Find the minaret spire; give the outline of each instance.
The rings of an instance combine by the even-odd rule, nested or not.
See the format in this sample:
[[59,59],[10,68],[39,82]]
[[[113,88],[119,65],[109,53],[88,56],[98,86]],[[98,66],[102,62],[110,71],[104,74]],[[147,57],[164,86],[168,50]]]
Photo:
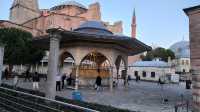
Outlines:
[[136,22],[136,16],[135,7],[134,9],[132,19],[132,26],[131,24],[132,32],[131,37],[134,38],[136,38],[136,25],[137,27]]

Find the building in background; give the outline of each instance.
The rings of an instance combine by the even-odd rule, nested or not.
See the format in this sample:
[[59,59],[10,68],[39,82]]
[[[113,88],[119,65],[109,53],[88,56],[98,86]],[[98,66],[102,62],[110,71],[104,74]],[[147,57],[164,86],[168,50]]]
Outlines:
[[173,51],[175,55],[175,59],[173,61],[173,65],[174,63],[176,73],[181,74],[189,73],[191,68],[190,63],[190,46],[188,41],[179,41],[181,42],[177,42],[173,44],[170,48],[170,50],[172,50]]
[[87,7],[75,1],[67,1],[60,4],[56,5],[49,9],[40,9],[38,5],[38,0],[14,0],[12,5],[10,9],[10,19],[9,21],[3,20],[0,21],[0,28],[3,27],[14,27],[23,29],[30,32],[34,35],[34,37],[46,34],[46,30],[50,28],[62,28],[66,30],[72,30],[77,28],[83,23],[87,21],[99,21],[103,23],[107,29],[114,33],[119,34],[123,34],[122,21],[113,22],[115,23],[113,24],[108,23],[110,22],[106,22],[101,19],[101,14],[100,5],[101,4],[97,3],[92,4]]
[[175,55],[175,59],[174,59],[171,61],[172,65],[175,69],[176,74],[179,74],[180,76],[180,80],[186,81],[185,80],[191,79],[191,71],[190,56],[190,46],[188,41],[180,41],[175,43],[169,48],[169,49],[173,51]]
[[[84,27],[88,27],[92,26],[98,28],[100,28],[95,23],[99,23],[103,25],[102,29],[106,28],[104,29],[111,31],[114,35],[124,37],[123,32],[122,21],[118,21],[111,24],[108,22],[103,21],[101,18],[101,8],[99,3],[94,3],[90,5],[87,7],[75,1],[67,1],[60,4],[56,5],[49,9],[40,9],[38,4],[38,0],[14,0],[12,5],[10,9],[10,20],[8,21],[4,20],[0,20],[0,28],[13,27],[22,29],[32,33],[35,39],[37,37],[43,37],[41,36],[46,35],[46,30],[52,28],[59,28],[71,31],[81,27],[82,24],[87,23],[91,23],[85,25],[89,25]],[[48,56],[48,50],[46,54],[46,55],[40,63],[39,63],[35,66],[35,70],[43,74],[47,74]],[[132,30],[132,39],[136,39],[136,17],[135,10],[134,9],[132,20],[132,24],[131,26]],[[73,63],[73,59],[67,58],[69,59],[64,60],[64,66],[63,70],[64,72],[68,71],[69,72],[70,67]],[[19,71],[23,72],[27,69],[26,66],[16,66],[14,67],[14,71],[18,72]],[[140,59],[140,55],[135,55],[137,56],[130,56],[128,60],[130,62],[135,62],[135,61]],[[32,68],[31,71],[35,71]],[[116,73],[116,74],[120,74],[121,72],[120,73]]]
[[152,61],[137,61],[134,63],[129,65],[128,70],[128,75],[130,75],[132,79],[135,79],[137,75],[140,76],[141,81],[142,80],[151,81],[156,81],[156,82],[160,79],[158,78],[167,77],[167,75],[171,75],[175,74],[175,70],[174,69],[171,65],[172,64],[162,61],[158,60],[160,59],[156,59]]
[[[12,5],[10,9],[10,15],[9,20],[0,20],[0,28],[7,28],[12,27],[22,29],[26,31],[30,32],[33,34],[34,38],[41,36],[46,35],[46,30],[50,28],[60,28],[71,31],[78,28],[82,24],[89,21],[93,21],[94,22],[90,22],[89,26],[92,26],[97,27],[95,23],[102,23],[106,29],[110,31],[115,35],[122,35],[123,33],[122,21],[118,21],[111,24],[108,22],[102,20],[101,17],[101,8],[99,2],[91,4],[87,7],[75,1],[67,1],[60,4],[56,5],[49,9],[40,9],[39,7],[38,0],[14,0]],[[39,72],[43,74],[47,74],[48,56],[49,54],[47,50],[45,57],[41,61],[41,62],[36,65],[33,70],[31,66],[31,71],[34,71],[34,69]],[[73,60],[69,58],[65,60],[64,61],[64,70],[62,71],[69,71],[70,67],[65,67],[73,64]],[[27,68],[26,69],[26,66],[19,65],[21,66],[14,66],[13,70],[16,72],[25,72]]]

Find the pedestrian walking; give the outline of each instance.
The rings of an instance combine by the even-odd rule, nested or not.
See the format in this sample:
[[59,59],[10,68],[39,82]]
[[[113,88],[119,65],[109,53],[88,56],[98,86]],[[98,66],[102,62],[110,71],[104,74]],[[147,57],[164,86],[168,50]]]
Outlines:
[[39,90],[39,84],[40,78],[38,73],[36,71],[32,78],[33,82],[33,89],[35,90]]
[[139,80],[139,76],[138,75],[134,75],[136,76],[136,82],[140,81]]
[[129,75],[128,75],[127,79],[127,83],[129,86],[129,81],[131,80],[131,76]]
[[16,88],[18,83],[18,75],[16,74],[15,76],[14,74],[13,83],[14,88]]
[[4,75],[6,79],[7,81],[8,79],[9,72],[8,67],[7,67],[4,72]]
[[102,79],[99,74],[96,79],[95,87],[96,85],[95,89],[98,91],[99,91],[101,87],[101,83]]
[[29,83],[31,81],[30,76],[30,68],[29,68],[26,70],[25,77],[24,81],[26,82],[28,79]]
[[70,75],[67,79],[67,85],[70,86],[72,85],[72,73],[70,73]]
[[56,79],[56,91],[61,91],[61,78],[59,74],[57,74]]
[[66,74],[63,74],[61,78],[62,82],[62,89],[64,89],[65,82],[66,78]]

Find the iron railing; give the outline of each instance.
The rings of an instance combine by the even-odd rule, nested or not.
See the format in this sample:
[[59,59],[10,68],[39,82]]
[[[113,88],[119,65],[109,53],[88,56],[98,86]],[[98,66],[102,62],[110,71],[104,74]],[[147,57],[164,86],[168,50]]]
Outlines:
[[[53,112],[65,112],[65,109],[71,110],[79,112],[99,112],[99,111],[83,107],[80,106],[67,103],[66,103],[59,101],[54,100],[43,97],[30,94],[14,90],[2,87],[0,87],[0,105],[4,106],[8,108],[16,111],[17,112],[24,112],[19,109],[22,108],[26,110],[30,110],[34,112],[40,112],[40,110],[44,110],[45,109],[50,110]],[[7,105],[9,104],[15,104],[13,105]],[[46,105],[46,104],[50,104],[51,105]],[[8,93],[6,92],[10,92],[10,94]],[[30,100],[29,98],[30,96]],[[1,97],[2,96],[4,97]]]

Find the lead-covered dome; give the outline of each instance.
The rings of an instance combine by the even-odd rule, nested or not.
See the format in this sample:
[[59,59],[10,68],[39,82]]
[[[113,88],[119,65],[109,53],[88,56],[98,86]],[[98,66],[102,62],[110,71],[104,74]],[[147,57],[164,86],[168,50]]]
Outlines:
[[167,63],[163,61],[158,61],[152,60],[154,61],[138,61],[130,65],[130,66],[137,67],[156,67],[160,68],[165,67],[169,67],[171,66]]
[[51,10],[55,10],[63,8],[66,6],[75,6],[83,9],[87,9],[88,8],[83,5],[75,1],[66,1],[52,8],[51,9]]
[[76,29],[73,31],[76,31],[84,33],[94,34],[109,35],[113,35],[113,33],[106,28],[104,24],[100,21],[87,21],[82,24]]
[[170,48],[175,54],[176,58],[190,58],[190,51],[189,42],[187,41],[182,41],[178,42],[172,45]]

